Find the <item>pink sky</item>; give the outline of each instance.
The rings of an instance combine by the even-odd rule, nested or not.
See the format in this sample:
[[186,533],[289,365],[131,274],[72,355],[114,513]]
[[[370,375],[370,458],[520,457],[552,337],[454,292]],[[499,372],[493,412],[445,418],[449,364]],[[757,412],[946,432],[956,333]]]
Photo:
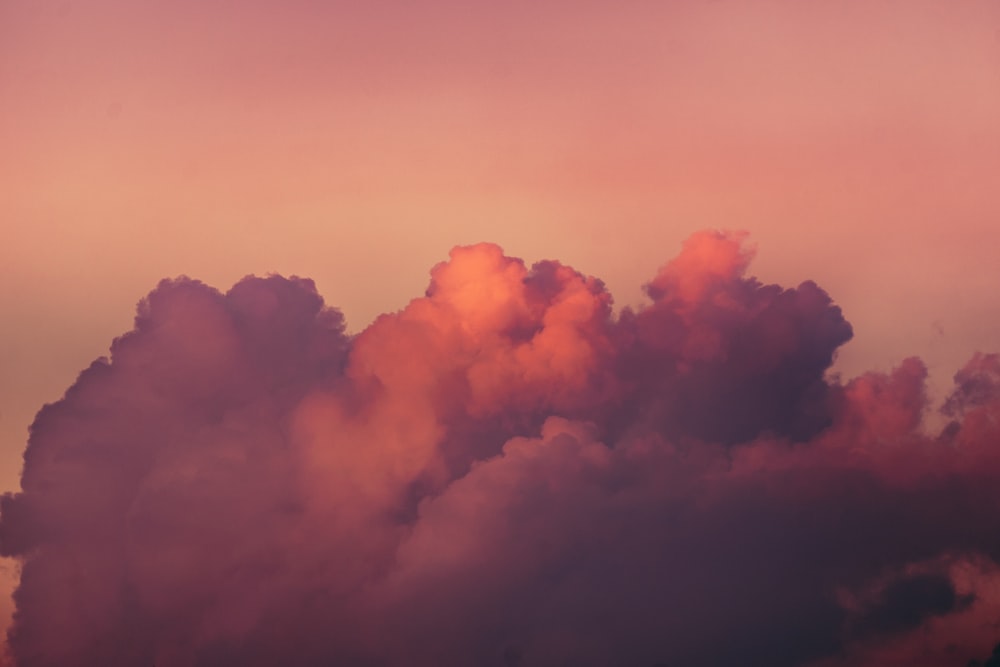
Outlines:
[[0,0],[0,278],[0,488],[16,489],[28,424],[42,403],[57,400],[79,371],[131,325],[135,303],[163,277],[187,274],[224,289],[249,272],[311,276],[329,304],[342,308],[353,332],[424,291],[430,268],[454,245],[488,240],[529,261],[553,257],[606,280],[619,305],[640,301],[640,287],[694,229],[744,228],[761,250],[751,270],[763,280],[791,286],[811,278],[828,291],[855,329],[836,366],[848,376],[919,354],[930,367],[932,388],[943,386],[973,351],[1000,349],[1000,261],[1000,4],[994,0],[620,2],[222,2]]

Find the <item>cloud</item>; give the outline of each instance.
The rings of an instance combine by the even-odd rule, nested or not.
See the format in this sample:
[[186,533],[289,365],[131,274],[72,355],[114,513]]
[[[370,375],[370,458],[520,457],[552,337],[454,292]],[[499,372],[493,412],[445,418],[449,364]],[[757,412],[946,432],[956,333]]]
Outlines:
[[[427,293],[351,338],[308,279],[248,276],[224,294],[189,278],[164,281],[140,304],[134,327],[82,373],[60,402],[42,408],[31,428],[20,492],[0,501],[0,553],[17,558],[22,567],[8,649],[19,667],[93,665],[573,665],[762,664],[791,667],[919,653],[919,632],[958,637],[954,621],[988,613],[993,599],[980,585],[1000,560],[999,507],[994,491],[1000,474],[1000,369],[995,355],[978,355],[956,377],[956,391],[944,406],[953,421],[940,435],[923,432],[925,367],[909,358],[889,374],[869,373],[842,384],[825,376],[838,347],[850,339],[853,329],[827,294],[810,281],[788,290],[747,276],[752,255],[741,233],[700,232],[647,284],[648,305],[616,315],[603,283],[552,260],[527,266],[490,243],[458,248],[432,271]],[[985,626],[948,655],[956,666],[987,653],[999,633]]]

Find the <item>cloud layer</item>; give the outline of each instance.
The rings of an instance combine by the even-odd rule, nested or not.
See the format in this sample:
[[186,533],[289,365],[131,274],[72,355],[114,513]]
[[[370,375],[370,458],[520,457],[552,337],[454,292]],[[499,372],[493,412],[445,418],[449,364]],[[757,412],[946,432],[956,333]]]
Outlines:
[[60,402],[42,408],[31,429],[20,493],[1,499],[0,552],[23,563],[8,648],[18,667],[252,665],[621,666],[759,664],[774,667],[853,664],[961,665],[987,654],[1000,633],[997,565],[1000,554],[1000,356],[980,353],[956,375],[956,387],[944,408],[953,421],[938,435],[923,430],[925,367],[916,359],[842,383],[825,377],[838,348],[852,337],[851,327],[826,293],[811,281],[789,290],[747,276],[752,254],[741,233],[699,232],[647,283],[648,305],[615,315],[603,283],[552,260],[528,266],[489,244],[457,248],[433,270],[426,294],[349,338],[339,311],[326,307],[308,279],[247,277],[224,294],[189,278],[163,281],[140,305],[134,328],[82,373]]

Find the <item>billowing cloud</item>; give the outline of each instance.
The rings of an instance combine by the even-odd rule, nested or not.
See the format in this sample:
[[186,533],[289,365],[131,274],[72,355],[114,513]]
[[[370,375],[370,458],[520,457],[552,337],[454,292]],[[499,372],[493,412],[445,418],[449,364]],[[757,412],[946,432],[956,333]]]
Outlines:
[[771,667],[886,664],[886,655],[911,665],[935,651],[932,664],[957,666],[988,654],[1000,631],[987,622],[1000,602],[991,591],[1000,579],[1000,360],[979,354],[959,374],[945,409],[952,421],[939,435],[924,430],[926,368],[916,359],[842,383],[825,374],[853,330],[826,293],[811,281],[789,290],[748,276],[752,253],[741,234],[701,231],[648,282],[649,304],[613,315],[611,297],[600,281],[552,260],[528,266],[489,244],[457,248],[433,270],[426,294],[351,337],[308,279],[248,276],[225,294],[189,278],[164,281],[140,304],[134,328],[82,373],[60,402],[42,408],[31,428],[20,492],[1,499],[0,552],[22,563],[9,649],[18,667],[152,665],[542,666],[767,665]]

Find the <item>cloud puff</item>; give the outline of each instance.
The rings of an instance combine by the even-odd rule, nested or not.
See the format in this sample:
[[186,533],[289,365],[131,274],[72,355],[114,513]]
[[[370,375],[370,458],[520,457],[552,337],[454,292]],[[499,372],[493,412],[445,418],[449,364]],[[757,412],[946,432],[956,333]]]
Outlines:
[[162,282],[140,305],[134,328],[82,373],[60,402],[42,408],[31,428],[20,492],[0,501],[0,551],[23,565],[8,649],[19,667],[114,665],[603,666],[766,664],[770,667],[876,663],[890,652],[909,660],[929,650],[913,638],[933,634],[954,649],[943,658],[958,666],[989,652],[997,631],[958,632],[955,619],[983,618],[995,602],[982,588],[999,561],[1000,363],[995,355],[977,355],[959,374],[945,409],[954,421],[939,435],[921,429],[926,370],[913,358],[886,374],[869,373],[841,385],[824,375],[853,330],[825,292],[810,281],[788,290],[747,276],[752,255],[740,233],[700,232],[647,285],[648,305],[615,315],[603,283],[552,260],[528,266],[489,244],[457,248],[435,268],[426,294],[348,338],[339,312],[325,306],[308,279],[246,277],[225,294],[188,278]]

